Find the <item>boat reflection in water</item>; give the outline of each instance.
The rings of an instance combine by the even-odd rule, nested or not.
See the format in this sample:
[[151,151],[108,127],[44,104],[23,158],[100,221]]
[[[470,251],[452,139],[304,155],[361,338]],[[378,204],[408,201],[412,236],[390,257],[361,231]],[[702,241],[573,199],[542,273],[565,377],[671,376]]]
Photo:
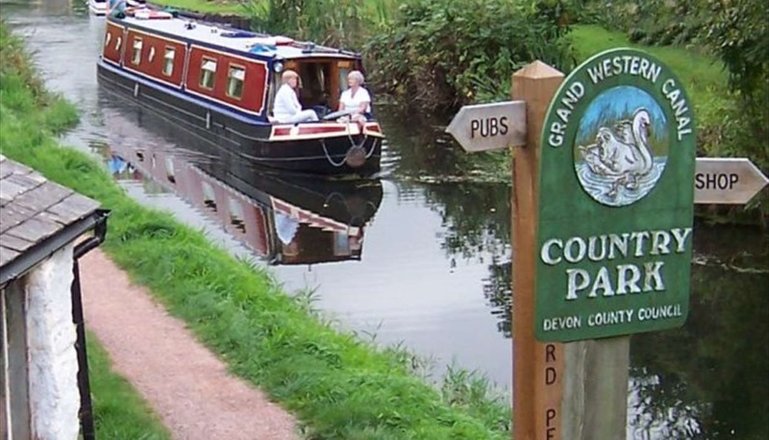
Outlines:
[[281,174],[250,165],[221,151],[216,152],[173,148],[143,134],[139,140],[121,135],[131,130],[131,123],[113,110],[105,110],[105,121],[111,128],[108,168],[119,180],[141,180],[147,178],[174,192],[225,228],[233,236],[270,264],[308,264],[361,259],[365,227],[377,211],[382,199],[382,187],[379,180],[329,180],[310,176]]

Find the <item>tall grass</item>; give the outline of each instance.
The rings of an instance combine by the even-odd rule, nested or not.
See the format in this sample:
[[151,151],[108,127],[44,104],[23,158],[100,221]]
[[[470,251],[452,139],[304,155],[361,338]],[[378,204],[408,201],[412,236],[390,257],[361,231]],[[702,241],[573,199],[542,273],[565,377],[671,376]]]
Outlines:
[[571,36],[577,56],[580,62],[601,51],[617,47],[631,47],[641,49],[650,53],[658,58],[671,68],[676,75],[680,77],[692,99],[698,116],[705,118],[710,122],[716,122],[712,119],[718,116],[718,108],[725,106],[730,97],[727,87],[727,75],[722,63],[713,57],[696,53],[683,48],[670,46],[660,47],[631,43],[624,33],[615,31],[610,31],[595,25],[578,25],[573,28]]
[[187,11],[203,13],[217,13],[222,14],[245,15],[246,11],[244,5],[248,1],[240,0],[218,0],[214,1],[208,0],[151,0],[151,3],[158,5]]
[[297,39],[308,40],[321,44],[357,49],[361,49],[366,41],[374,34],[388,25],[395,5],[391,0],[315,0],[311,1],[297,0],[252,0],[244,5],[245,12],[252,19],[253,27],[264,32],[287,35]]
[[[307,299],[297,300],[283,294],[268,274],[243,261],[234,260],[225,250],[210,243],[202,233],[180,224],[169,214],[144,208],[127,196],[98,163],[82,153],[59,146],[53,137],[54,129],[72,108],[52,99],[38,99],[28,86],[30,78],[21,76],[23,70],[3,65],[1,81],[0,125],[3,153],[44,173],[48,178],[98,200],[112,211],[105,249],[122,268],[128,271],[134,281],[146,285],[170,313],[184,320],[200,339],[226,361],[234,373],[263,388],[276,400],[298,415],[309,439],[509,439],[509,406],[504,398],[491,394],[471,393],[472,399],[450,397],[462,395],[457,392],[438,391],[413,374],[407,357],[393,350],[376,348],[372,342],[364,342],[353,334],[338,331],[317,319],[309,308]],[[480,384],[469,387],[479,391]]]
[[[744,116],[738,109],[738,97],[728,89],[728,75],[723,63],[716,58],[680,47],[670,46],[662,47],[631,43],[625,33],[607,30],[597,25],[579,25],[574,27],[572,38],[578,56],[581,61],[600,51],[619,46],[639,48],[652,54],[669,66],[682,82],[693,104],[697,131],[697,148],[699,156],[722,157],[748,157],[761,167],[767,168],[768,148],[758,140],[746,146],[744,138]],[[718,207],[712,206],[703,207],[698,211],[717,221],[757,223],[766,226],[769,218],[769,195],[764,191],[746,205],[722,206]]]

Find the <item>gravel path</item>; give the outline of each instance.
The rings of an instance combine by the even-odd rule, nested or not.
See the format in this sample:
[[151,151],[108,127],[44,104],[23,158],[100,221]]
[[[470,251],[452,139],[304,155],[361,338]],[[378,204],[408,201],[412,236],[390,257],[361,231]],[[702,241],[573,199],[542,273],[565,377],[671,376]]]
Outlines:
[[164,308],[152,299],[145,288],[132,284],[127,275],[97,248],[81,259],[80,269],[86,325],[97,336],[111,356],[115,370],[129,380],[147,401],[171,432],[174,439],[229,440],[249,439],[268,440],[298,439],[295,419],[279,406],[269,401],[265,394],[227,372],[225,364],[195,339],[183,322],[169,315]]

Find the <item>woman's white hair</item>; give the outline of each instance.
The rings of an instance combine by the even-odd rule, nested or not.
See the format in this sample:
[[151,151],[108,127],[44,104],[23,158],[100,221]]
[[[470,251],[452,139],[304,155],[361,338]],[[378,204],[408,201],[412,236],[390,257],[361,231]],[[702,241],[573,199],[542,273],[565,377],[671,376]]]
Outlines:
[[355,79],[358,83],[360,85],[364,84],[365,80],[364,76],[361,71],[356,70],[352,70],[354,71],[349,72],[348,77],[349,78]]

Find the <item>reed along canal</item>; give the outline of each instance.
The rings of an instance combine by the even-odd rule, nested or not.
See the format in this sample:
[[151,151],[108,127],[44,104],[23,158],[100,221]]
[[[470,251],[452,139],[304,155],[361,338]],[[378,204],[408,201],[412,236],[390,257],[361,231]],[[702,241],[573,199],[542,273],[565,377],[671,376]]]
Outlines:
[[[448,364],[480,372],[509,394],[512,372],[510,304],[509,186],[505,183],[484,183],[463,157],[464,153],[433,125],[414,126],[411,118],[383,105],[377,111],[389,142],[383,147],[382,176],[370,180],[328,182],[260,172],[220,150],[201,150],[157,115],[99,87],[95,69],[104,31],[104,18],[89,16],[84,1],[47,1],[43,2],[2,2],[3,17],[16,32],[24,36],[48,87],[75,103],[81,111],[81,123],[62,140],[99,158],[131,196],[146,205],[172,211],[179,220],[199,228],[237,255],[266,263],[288,292],[311,290],[315,306],[341,326],[385,345],[400,344],[431,362],[433,378],[440,378]],[[695,224],[690,318],[682,329],[632,337],[628,439],[697,438],[759,439],[769,437],[769,238],[757,228],[712,226],[700,221]]]

